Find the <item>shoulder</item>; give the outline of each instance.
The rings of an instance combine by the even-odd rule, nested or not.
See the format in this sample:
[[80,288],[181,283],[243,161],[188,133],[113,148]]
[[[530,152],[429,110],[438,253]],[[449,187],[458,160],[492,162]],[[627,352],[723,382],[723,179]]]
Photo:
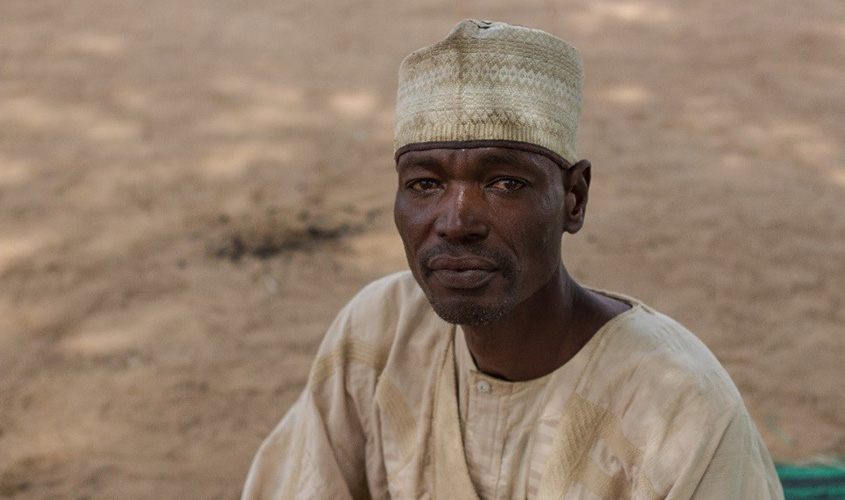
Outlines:
[[424,294],[409,271],[387,275],[367,285],[341,309],[328,331],[320,348],[320,352],[330,352],[334,347],[341,350],[353,348],[360,350],[375,352],[374,356],[385,361],[388,353],[392,350],[398,336],[411,333],[436,317]]
[[593,369],[602,372],[609,381],[619,382],[627,380],[639,387],[635,390],[641,397],[647,396],[657,401],[678,399],[691,400],[705,398],[711,399],[713,404],[731,406],[742,402],[739,394],[728,373],[707,346],[695,335],[675,320],[633,299],[626,299],[634,304],[633,308],[610,322],[595,357]]
[[341,313],[349,318],[350,327],[357,335],[367,337],[372,340],[383,339],[394,336],[397,325],[410,316],[419,316],[428,314],[432,312],[428,301],[410,271],[403,271],[386,276],[375,281],[366,286],[346,305]]
[[[438,317],[410,272],[400,272],[377,280],[363,288],[340,312],[321,343],[312,371],[312,383],[326,380],[334,374],[343,373],[347,391],[355,392],[354,400],[363,401],[372,398],[378,384],[390,383],[409,400],[419,399],[422,389],[420,380],[426,377],[444,351],[455,328]],[[348,381],[356,381],[352,386]]]
[[414,280],[409,271],[390,275],[375,281],[366,286],[341,309],[328,329],[320,344],[310,375],[310,382],[315,386],[331,378],[334,374],[345,373],[347,378],[359,381],[379,376],[387,364],[396,343],[397,330],[406,317],[424,313],[429,308],[424,294]]
[[615,415],[621,432],[642,454],[643,475],[658,494],[681,498],[782,498],[771,460],[736,387],[725,369],[699,338],[675,320],[635,301],[635,308],[619,317],[615,326],[605,338],[601,355],[597,354],[593,373],[607,374],[602,389],[591,396],[603,398],[602,405]]
[[689,498],[714,457],[731,464],[747,463],[757,471],[755,476],[765,476],[770,459],[731,378],[713,354],[693,333],[671,318],[629,298],[635,307],[610,321],[597,338],[598,342],[579,384],[578,395],[597,409],[598,414],[605,415],[613,432],[605,433],[610,442],[630,443],[630,456],[637,457],[651,486],[663,496],[670,491],[685,491],[678,498]]
[[665,438],[667,433],[716,432],[725,426],[733,415],[746,413],[740,394],[727,372],[710,350],[691,332],[676,321],[635,300],[625,298],[635,304],[632,309],[611,320],[602,332],[594,352],[583,374],[578,392],[590,402],[611,412],[622,422],[628,434],[641,446],[648,440]]
[[364,312],[389,314],[406,307],[412,307],[426,301],[425,296],[410,271],[401,271],[383,277],[372,282],[364,287],[349,301],[348,307]]

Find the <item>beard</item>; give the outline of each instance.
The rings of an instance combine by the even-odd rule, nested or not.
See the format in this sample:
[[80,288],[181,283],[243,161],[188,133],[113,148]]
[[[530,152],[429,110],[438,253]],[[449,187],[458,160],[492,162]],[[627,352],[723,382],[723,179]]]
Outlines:
[[[454,324],[476,326],[491,324],[503,318],[515,309],[519,303],[516,296],[516,289],[519,266],[510,255],[499,250],[478,244],[457,244],[445,242],[421,251],[417,258],[417,268],[422,276],[418,276],[417,280],[423,289],[432,307],[438,316],[445,321]],[[426,285],[433,272],[424,265],[432,258],[443,254],[456,256],[461,255],[471,255],[484,258],[496,263],[497,271],[505,281],[505,287],[497,294],[481,293],[458,296],[460,292],[454,292],[453,296],[446,296],[445,292],[435,293]]]
[[491,324],[501,319],[514,310],[517,304],[516,300],[504,300],[494,304],[480,304],[469,301],[463,301],[455,303],[446,303],[429,294],[429,302],[436,313],[440,318],[449,323],[461,325],[474,326],[478,326]]

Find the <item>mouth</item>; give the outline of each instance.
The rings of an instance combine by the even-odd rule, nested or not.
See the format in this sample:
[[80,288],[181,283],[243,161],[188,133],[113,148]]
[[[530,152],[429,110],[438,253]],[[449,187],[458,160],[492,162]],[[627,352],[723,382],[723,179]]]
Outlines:
[[493,277],[498,270],[498,266],[493,262],[484,258],[473,255],[456,256],[444,255],[438,255],[428,261],[427,266],[434,278],[444,287],[452,289],[467,290],[479,288],[487,284]]

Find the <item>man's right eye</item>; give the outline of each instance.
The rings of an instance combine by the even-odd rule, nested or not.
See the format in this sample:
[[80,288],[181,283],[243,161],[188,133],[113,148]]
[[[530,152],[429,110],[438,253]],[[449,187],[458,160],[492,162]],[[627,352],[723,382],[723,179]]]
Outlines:
[[432,179],[420,179],[408,183],[407,187],[415,191],[420,192],[425,192],[430,191],[435,189],[439,186],[438,182]]

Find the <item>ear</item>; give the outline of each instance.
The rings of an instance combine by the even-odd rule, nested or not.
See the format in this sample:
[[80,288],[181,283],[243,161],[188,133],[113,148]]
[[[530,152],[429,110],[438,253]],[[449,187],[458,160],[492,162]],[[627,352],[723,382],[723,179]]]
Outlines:
[[565,193],[565,219],[564,230],[572,234],[577,233],[583,226],[588,198],[588,194],[591,178],[591,163],[587,160],[581,160],[562,173]]

